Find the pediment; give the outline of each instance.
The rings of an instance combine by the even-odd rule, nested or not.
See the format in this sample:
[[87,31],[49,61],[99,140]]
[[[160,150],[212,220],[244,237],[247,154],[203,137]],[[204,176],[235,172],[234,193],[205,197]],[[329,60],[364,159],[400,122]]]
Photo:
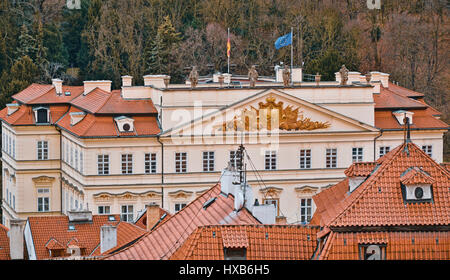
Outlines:
[[328,109],[319,105],[314,104],[294,96],[275,90],[270,90],[253,96],[197,118],[188,123],[173,128],[164,132],[167,135],[210,135],[214,136],[232,134],[232,133],[241,132],[257,133],[263,131],[282,133],[314,133],[363,131],[368,132],[377,132],[377,128]]

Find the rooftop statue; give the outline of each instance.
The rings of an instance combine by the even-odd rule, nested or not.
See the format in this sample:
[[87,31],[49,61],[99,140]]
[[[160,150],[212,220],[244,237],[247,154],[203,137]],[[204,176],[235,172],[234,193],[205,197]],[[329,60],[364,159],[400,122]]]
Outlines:
[[349,70],[344,66],[346,65],[342,65],[341,70],[340,68],[339,72],[341,76],[341,81],[340,85],[346,85],[348,80],[348,74]]
[[284,87],[288,87],[290,85],[291,81],[291,76],[290,71],[288,67],[285,67],[282,73],[283,79],[283,81]]
[[258,78],[258,71],[257,73],[256,68],[254,64],[249,71],[248,74],[248,75],[250,82],[250,87],[255,87],[256,82]]
[[191,84],[191,88],[195,88],[198,83],[199,75],[197,71],[197,67],[195,66],[193,66],[188,78]]

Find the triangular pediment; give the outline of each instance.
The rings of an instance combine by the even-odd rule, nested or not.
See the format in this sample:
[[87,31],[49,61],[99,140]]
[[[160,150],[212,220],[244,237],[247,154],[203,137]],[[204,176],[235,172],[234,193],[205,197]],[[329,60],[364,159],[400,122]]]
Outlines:
[[278,133],[310,133],[343,132],[375,132],[379,129],[331,110],[277,90],[269,90],[257,94],[213,112],[210,112],[189,122],[165,131],[163,134],[168,135],[216,135],[240,132],[276,131]]

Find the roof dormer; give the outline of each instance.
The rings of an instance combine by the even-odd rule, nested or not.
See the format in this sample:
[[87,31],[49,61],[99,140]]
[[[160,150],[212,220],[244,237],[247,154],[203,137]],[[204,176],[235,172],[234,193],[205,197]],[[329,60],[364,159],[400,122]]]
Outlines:
[[82,120],[83,120],[86,114],[87,113],[81,112],[71,112],[70,115],[70,125],[73,126],[80,122]]
[[404,125],[404,119],[406,116],[409,120],[409,124],[412,125],[413,123],[413,114],[415,113],[403,110],[397,110],[392,113],[395,117],[399,123],[400,125]]
[[351,193],[366,180],[368,176],[375,171],[377,167],[377,163],[375,162],[355,162],[348,168],[344,171],[344,173],[348,178],[349,192]]
[[18,110],[19,108],[19,104],[15,103],[8,103],[10,104],[6,104],[8,112],[7,113],[8,116],[12,114]]
[[50,115],[50,111],[48,107],[45,107],[42,106],[38,107],[32,108],[35,115],[35,120],[36,124],[45,124],[49,123]]
[[114,118],[114,119],[120,132],[130,132],[134,131],[134,119],[130,117],[122,116]]
[[403,197],[405,202],[432,202],[433,196],[432,189],[432,185],[435,181],[429,174],[418,167],[409,167],[406,171],[402,173],[400,178],[402,189]]

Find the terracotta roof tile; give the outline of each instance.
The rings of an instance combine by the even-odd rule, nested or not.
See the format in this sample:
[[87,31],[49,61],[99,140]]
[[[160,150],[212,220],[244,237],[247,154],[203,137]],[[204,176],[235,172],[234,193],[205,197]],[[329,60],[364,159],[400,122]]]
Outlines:
[[405,97],[410,97],[417,98],[424,97],[424,94],[411,90],[407,88],[402,87],[391,82],[389,82],[388,87],[389,90]]
[[431,184],[435,182],[436,181],[425,172],[419,168],[417,167],[412,167],[406,171],[401,175],[400,180],[404,185],[423,184]]
[[394,232],[379,231],[375,232],[334,232],[323,253],[321,254],[320,259],[327,260],[356,260],[360,259],[360,245],[375,244],[383,244],[386,249],[385,255],[387,260],[446,260],[450,259],[450,233],[447,231],[401,231]]
[[4,226],[5,225],[0,224],[0,260],[10,260],[10,249],[8,233],[9,229]]
[[[419,110],[407,110],[414,113],[413,118],[413,124],[410,126],[412,130],[416,129],[429,128],[437,128],[448,129],[449,125],[444,122],[433,116],[433,110],[430,108]],[[386,110],[375,110],[375,126],[379,128],[386,129],[402,129],[405,127],[400,124],[392,113],[392,111]]]
[[380,94],[374,94],[373,96],[375,104],[375,109],[394,109],[407,108],[412,109],[425,108],[429,107],[427,105],[413,99],[406,97],[395,92],[389,88],[380,87]]
[[[244,209],[238,212],[234,211],[234,199],[232,195],[225,196],[220,193],[220,183],[216,185],[191,202],[181,210],[168,219],[166,219],[157,227],[152,231],[148,233],[131,246],[109,256],[105,259],[114,260],[144,260],[148,259],[152,260],[167,259],[181,246],[191,233],[195,231],[198,226],[223,223],[234,224],[257,224],[259,223],[251,214],[248,210]],[[214,197],[217,199],[205,209],[203,205],[205,202]]]
[[[0,111],[0,119],[11,125],[36,125],[33,109],[33,107],[28,105],[20,105],[17,111],[8,116],[8,108],[5,108]],[[68,105],[61,104],[59,105],[52,105],[48,106],[50,113],[50,124],[54,124],[68,111],[69,107]]]
[[[189,237],[179,249],[172,255],[171,259],[176,260],[224,260],[224,248],[229,248],[246,247],[246,260],[310,260],[314,253],[317,243],[317,233],[320,227],[295,225],[212,225],[198,227]],[[242,242],[244,236],[246,236],[246,241]],[[241,240],[236,243],[237,238]]]
[[344,171],[344,174],[348,177],[355,177],[353,176],[360,177],[365,177],[369,176],[376,166],[378,164],[375,162],[355,162],[348,168]]
[[100,227],[105,224],[110,224],[117,225],[119,222],[119,216],[115,214],[116,221],[112,222],[108,220],[108,215],[93,215],[92,222],[80,223],[75,223],[75,230],[69,230],[69,220],[67,216],[47,216],[29,217],[28,220],[32,234],[34,247],[37,259],[46,259],[50,258],[49,250],[46,247],[49,242],[54,243],[50,240],[55,240],[64,246],[76,245],[85,249],[80,252],[85,256],[90,254],[98,245],[100,241]]
[[33,83],[29,86],[23,90],[16,94],[12,96],[12,98],[19,101],[23,103],[27,103],[37,98],[42,96],[52,89],[54,87],[51,85],[45,85]]
[[[345,180],[313,197],[316,203],[321,225],[333,227],[364,226],[392,226],[415,225],[427,225],[431,226],[446,225],[450,224],[450,197],[448,193],[448,186],[450,186],[450,173],[445,169],[435,162],[418,147],[412,143],[406,143],[391,151],[378,161],[381,165],[374,173],[350,194],[344,194],[346,187]],[[435,180],[432,186],[433,198],[433,203],[404,203],[400,182],[402,174],[411,167],[419,167]]]

